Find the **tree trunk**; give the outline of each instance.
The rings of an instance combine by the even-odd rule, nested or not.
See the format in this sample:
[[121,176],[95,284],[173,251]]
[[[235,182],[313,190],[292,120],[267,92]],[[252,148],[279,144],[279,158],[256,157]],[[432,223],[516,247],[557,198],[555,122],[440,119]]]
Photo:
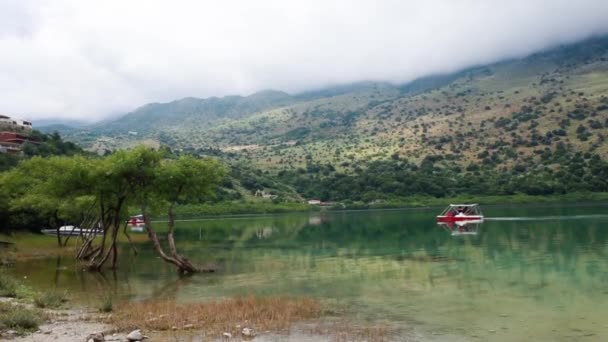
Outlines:
[[127,230],[128,222],[127,220],[123,226],[123,232],[125,236],[126,236],[129,243],[134,252],[135,255],[139,254],[138,253],[138,251],[131,238]]
[[120,206],[117,210],[114,222],[114,227],[112,239],[112,269],[116,269],[117,267],[118,256],[117,243],[117,238],[120,227],[121,222],[120,221],[120,214],[121,208]]
[[[112,256],[112,268],[116,270],[118,258],[117,243],[117,238],[120,227],[120,223],[122,207],[126,198],[120,197],[115,208],[114,208],[109,212],[113,212],[112,217],[108,220],[110,221],[112,234],[111,239],[111,244],[103,259],[97,264],[97,269],[101,269],[101,268],[105,263],[108,259],[111,254]],[[106,230],[106,234],[104,234],[104,240],[108,232]]]
[[97,253],[96,253],[92,256],[91,261],[93,262],[98,256],[103,254],[105,249],[106,238],[109,230],[109,219],[106,212],[105,206],[103,200],[103,196],[100,202],[100,211],[101,221],[103,233],[101,244],[99,249]]
[[177,257],[173,256],[168,256],[164,251],[161,245],[157,235],[153,227],[148,214],[145,206],[142,206],[142,212],[144,219],[145,228],[147,232],[148,238],[152,241],[154,249],[157,253],[163,260],[176,266],[179,272],[183,274],[200,272],[205,271],[198,268],[193,265],[185,258],[179,256],[176,251],[174,242],[172,229],[170,227],[170,231],[168,234],[172,242],[170,242],[172,253],[174,249]]
[[183,260],[183,256],[182,258],[177,252],[174,236],[175,218],[174,206],[175,205],[171,204],[168,211],[168,227],[167,238],[170,251],[174,259]]
[[58,210],[55,210],[53,214],[54,219],[54,223],[56,230],[58,246],[61,247],[63,246],[61,237],[60,232],[60,227],[58,215],[57,216]]

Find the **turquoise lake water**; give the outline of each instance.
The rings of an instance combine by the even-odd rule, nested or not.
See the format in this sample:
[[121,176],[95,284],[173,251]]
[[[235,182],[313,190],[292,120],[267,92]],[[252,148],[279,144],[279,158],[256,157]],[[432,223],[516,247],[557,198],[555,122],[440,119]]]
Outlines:
[[66,289],[85,302],[97,300],[90,293],[113,292],[125,301],[164,297],[185,301],[201,301],[239,295],[283,295],[308,296],[346,307],[356,319],[369,322],[388,322],[413,329],[430,340],[537,341],[608,340],[608,205],[572,206],[492,206],[482,208],[486,217],[483,223],[465,228],[440,226],[434,221],[441,208],[428,209],[297,214],[184,221],[178,223],[176,237],[180,251],[198,263],[213,263],[221,268],[218,273],[180,279],[172,268],[155,257],[149,245],[141,245],[141,255],[129,257],[127,245],[122,248],[123,259],[119,270],[98,275],[80,271],[68,257],[40,259],[17,263],[15,272],[36,287]]

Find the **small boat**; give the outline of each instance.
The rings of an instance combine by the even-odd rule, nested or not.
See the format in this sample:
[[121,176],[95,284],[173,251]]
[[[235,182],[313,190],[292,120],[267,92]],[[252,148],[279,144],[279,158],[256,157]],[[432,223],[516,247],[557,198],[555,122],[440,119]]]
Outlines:
[[483,221],[483,215],[478,204],[450,204],[441,214],[437,216],[437,222],[446,222],[469,221]]
[[[91,235],[89,234],[98,235],[103,235],[103,230],[99,229],[84,229],[70,225],[68,225],[59,227],[59,236],[70,236]],[[42,229],[41,232],[46,235],[57,236],[58,230],[56,229]]]
[[131,216],[127,221],[128,224],[132,226],[136,226],[143,225],[145,224],[144,217],[144,216],[140,214],[140,215]]
[[127,221],[127,223],[129,226],[131,231],[134,232],[144,232],[145,230],[145,223],[144,216],[140,214],[140,215],[131,216]]

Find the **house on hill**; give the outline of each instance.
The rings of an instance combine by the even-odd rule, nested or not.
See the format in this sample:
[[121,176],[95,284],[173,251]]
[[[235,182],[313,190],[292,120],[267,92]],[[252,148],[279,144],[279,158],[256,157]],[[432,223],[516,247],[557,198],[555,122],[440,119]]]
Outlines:
[[8,153],[15,154],[20,152],[23,144],[27,142],[33,143],[35,144],[39,144],[39,142],[29,139],[29,137],[15,132],[6,131],[2,131],[0,134],[0,153]]
[[25,130],[29,131],[32,130],[32,122],[27,120],[24,120],[14,119],[9,116],[1,114],[0,115],[0,126],[4,126],[4,128],[21,130]]

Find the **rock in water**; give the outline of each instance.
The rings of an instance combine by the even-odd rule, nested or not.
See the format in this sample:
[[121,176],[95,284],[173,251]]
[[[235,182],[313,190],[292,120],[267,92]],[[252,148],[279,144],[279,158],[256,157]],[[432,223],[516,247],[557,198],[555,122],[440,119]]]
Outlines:
[[130,341],[141,341],[147,337],[142,334],[140,329],[136,329],[128,334],[127,336],[127,340]]
[[242,336],[246,338],[253,338],[255,335],[255,333],[253,329],[245,327],[245,328],[242,329]]
[[228,339],[232,338],[232,334],[228,333],[229,332],[224,332],[223,335],[223,337]]
[[86,341],[101,342],[103,342],[105,339],[104,334],[99,332],[94,332],[87,337]]

